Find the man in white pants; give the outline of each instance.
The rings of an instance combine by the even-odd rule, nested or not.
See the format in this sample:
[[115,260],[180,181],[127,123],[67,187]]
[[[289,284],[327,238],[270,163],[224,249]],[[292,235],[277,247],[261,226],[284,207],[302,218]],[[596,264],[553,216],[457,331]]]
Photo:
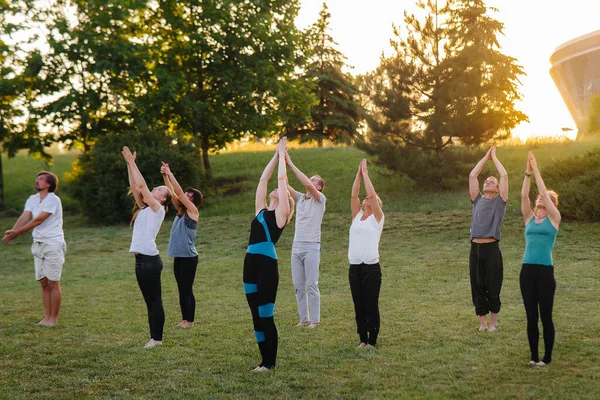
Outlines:
[[58,179],[55,174],[45,171],[40,171],[36,179],[35,188],[38,193],[29,197],[25,205],[24,211],[11,230],[6,231],[2,243],[8,243],[21,234],[32,231],[33,243],[31,250],[34,256],[36,280],[40,281],[43,293],[44,318],[37,324],[51,326],[58,324],[58,315],[62,299],[60,284],[62,269],[65,259],[66,245],[64,240],[62,210],[62,205],[59,197],[54,194],[58,186]]
[[288,183],[288,189],[296,201],[296,211],[295,234],[293,243],[291,261],[293,282],[295,289],[300,321],[297,326],[307,326],[312,329],[320,324],[320,294],[318,285],[319,273],[321,225],[326,205],[326,197],[321,193],[324,187],[324,181],[320,176],[316,175],[309,178],[296,167],[286,152],[286,162],[308,192],[304,194],[296,191]]

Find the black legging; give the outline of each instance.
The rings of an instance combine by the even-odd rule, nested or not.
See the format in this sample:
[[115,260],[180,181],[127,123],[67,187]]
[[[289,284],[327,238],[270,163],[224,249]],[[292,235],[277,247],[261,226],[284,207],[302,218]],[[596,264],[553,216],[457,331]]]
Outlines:
[[378,305],[380,291],[382,279],[380,264],[363,264],[351,264],[349,270],[349,277],[350,287],[354,305],[357,330],[361,342],[376,345],[378,335],[380,327],[380,315]]
[[520,275],[520,286],[527,317],[527,332],[531,355],[531,361],[539,362],[538,344],[539,340],[538,315],[538,304],[539,306],[539,313],[543,327],[543,333],[545,349],[545,354],[542,361],[547,364],[552,361],[552,353],[555,336],[555,331],[552,316],[553,304],[556,285],[552,266],[546,266],[534,264],[523,264]]
[[150,330],[150,338],[158,341],[162,341],[165,318],[161,294],[161,275],[163,264],[160,255],[152,256],[136,254],[136,278],[146,303],[148,314],[148,319]]
[[275,367],[278,347],[278,334],[274,319],[274,309],[279,279],[278,265],[277,260],[260,254],[251,254],[247,253],[244,262],[243,280],[247,301],[250,308],[253,320],[254,331],[258,346],[262,357],[262,361],[260,365],[270,369]]
[[196,301],[193,292],[193,285],[198,263],[198,256],[193,257],[174,257],[174,273],[179,292],[179,298],[182,315],[182,319],[189,322],[194,322]]

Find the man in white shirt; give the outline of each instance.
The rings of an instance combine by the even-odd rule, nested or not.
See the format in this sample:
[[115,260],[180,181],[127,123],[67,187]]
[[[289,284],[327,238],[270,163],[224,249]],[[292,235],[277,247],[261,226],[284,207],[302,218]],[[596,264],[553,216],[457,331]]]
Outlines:
[[34,256],[36,280],[40,281],[43,293],[44,317],[39,323],[40,325],[53,326],[57,324],[59,311],[62,299],[62,294],[60,286],[60,279],[65,258],[66,247],[63,230],[62,205],[59,197],[54,194],[58,186],[58,179],[55,174],[45,171],[40,171],[36,179],[35,188],[38,193],[29,197],[25,205],[24,211],[17,221],[12,229],[5,232],[2,242],[7,244],[21,234],[32,231],[33,243],[31,250]]

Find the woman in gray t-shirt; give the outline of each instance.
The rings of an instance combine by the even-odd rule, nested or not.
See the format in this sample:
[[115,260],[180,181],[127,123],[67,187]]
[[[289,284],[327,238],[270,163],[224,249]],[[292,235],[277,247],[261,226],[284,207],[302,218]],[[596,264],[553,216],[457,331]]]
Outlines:
[[196,304],[193,292],[193,285],[198,263],[198,255],[195,244],[199,215],[199,208],[203,201],[203,195],[198,189],[188,188],[184,191],[170,170],[169,165],[163,162],[161,168],[161,172],[166,186],[174,192],[173,203],[178,211],[172,226],[168,250],[168,255],[174,258],[174,272],[179,292],[179,297],[182,316],[182,321],[176,325],[183,328],[189,328],[193,326],[194,322]]

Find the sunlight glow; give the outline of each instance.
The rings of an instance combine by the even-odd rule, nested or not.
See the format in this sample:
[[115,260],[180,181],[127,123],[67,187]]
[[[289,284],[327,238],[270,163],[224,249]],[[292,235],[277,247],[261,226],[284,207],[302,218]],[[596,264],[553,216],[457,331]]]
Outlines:
[[[530,122],[521,124],[513,130],[513,135],[523,140],[539,136],[567,137],[574,139],[577,129],[549,73],[550,65],[549,58],[555,48],[567,41],[599,29],[600,2],[587,0],[572,0],[567,3],[550,4],[542,2],[511,0],[489,0],[485,3],[500,10],[492,16],[505,24],[504,37],[499,38],[504,53],[516,58],[527,74],[522,79],[521,91],[524,99],[516,106],[529,117]],[[381,53],[391,54],[392,23],[402,27],[404,10],[413,13],[417,10],[414,0],[399,1],[395,0],[328,0],[327,4],[331,15],[332,36],[338,43],[338,49],[348,58],[347,63],[353,68],[350,73],[359,74],[374,70],[379,64]],[[296,22],[298,27],[304,28],[315,22],[322,5],[323,0],[302,0],[302,7]],[[569,127],[572,131],[563,131]]]

